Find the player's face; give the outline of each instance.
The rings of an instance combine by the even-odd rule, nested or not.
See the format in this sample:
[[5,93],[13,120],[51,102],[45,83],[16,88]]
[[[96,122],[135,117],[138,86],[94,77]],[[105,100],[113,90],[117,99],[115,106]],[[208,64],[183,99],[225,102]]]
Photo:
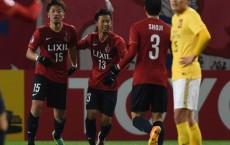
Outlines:
[[99,33],[107,33],[111,30],[112,24],[112,23],[111,19],[109,15],[101,15],[100,17],[99,15],[98,22],[96,22],[98,29]]
[[177,12],[183,12],[181,11],[185,10],[185,8],[186,8],[188,4],[188,0],[170,0],[170,4],[172,9],[173,10]]
[[65,13],[61,6],[54,5],[53,7],[52,5],[48,13],[48,17],[50,20],[50,22],[56,24],[61,23],[64,18]]

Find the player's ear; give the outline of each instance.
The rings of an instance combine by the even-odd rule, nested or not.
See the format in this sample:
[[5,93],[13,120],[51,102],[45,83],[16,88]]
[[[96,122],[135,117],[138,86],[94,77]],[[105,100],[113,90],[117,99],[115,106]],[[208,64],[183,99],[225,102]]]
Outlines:
[[95,21],[96,26],[98,26],[98,21]]

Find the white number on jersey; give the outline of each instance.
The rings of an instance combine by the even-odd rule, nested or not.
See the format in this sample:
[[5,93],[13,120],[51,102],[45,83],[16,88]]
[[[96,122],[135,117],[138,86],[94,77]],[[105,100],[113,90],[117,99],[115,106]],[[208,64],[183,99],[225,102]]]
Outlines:
[[160,39],[159,35],[155,34],[153,34],[150,39],[151,42],[156,42],[152,44],[152,48],[155,49],[155,55],[153,55],[153,51],[149,51],[149,58],[153,60],[156,60],[159,56],[159,49]]
[[99,65],[99,69],[105,69],[106,67],[106,61],[104,60],[98,60]]
[[63,53],[55,53],[56,58],[55,59],[56,62],[62,62],[63,60]]

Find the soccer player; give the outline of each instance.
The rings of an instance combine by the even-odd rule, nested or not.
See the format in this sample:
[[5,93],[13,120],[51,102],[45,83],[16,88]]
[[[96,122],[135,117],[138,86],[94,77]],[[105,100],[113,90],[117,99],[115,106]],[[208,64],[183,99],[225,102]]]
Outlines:
[[[64,128],[65,122],[66,97],[67,85],[67,81],[68,75],[71,75],[76,69],[76,49],[77,35],[75,27],[63,22],[64,17],[66,8],[64,2],[60,0],[52,0],[48,4],[46,8],[50,22],[36,29],[30,41],[26,55],[28,59],[39,62],[36,67],[33,87],[32,98],[32,104],[31,111],[28,118],[28,145],[34,145],[35,136],[38,128],[39,115],[40,115],[44,101],[47,100],[47,106],[53,108],[54,114],[54,130],[52,133],[54,139],[57,145],[64,145],[64,142],[61,136]],[[67,56],[69,52],[70,59],[73,66],[67,71]],[[36,54],[35,52],[38,47],[40,47],[40,54]]]
[[13,17],[19,17],[27,20],[36,21],[41,9],[42,5],[40,0],[33,0],[32,4],[28,7],[26,7],[18,3],[13,0],[0,0],[0,18],[3,17],[8,17],[6,18]]
[[6,132],[8,127],[7,114],[5,110],[5,108],[1,92],[0,93],[0,145],[4,145],[5,136],[5,132]]
[[117,93],[118,87],[116,82],[111,86],[107,86],[103,84],[105,77],[109,72],[109,68],[113,65],[119,62],[120,59],[125,55],[126,51],[126,45],[124,41],[121,37],[110,31],[112,26],[112,19],[111,12],[106,9],[99,9],[95,15],[95,19],[98,31],[99,32],[94,32],[88,35],[83,39],[78,42],[77,50],[89,48],[91,52],[91,56],[93,64],[93,68],[88,84],[88,89],[86,102],[87,116],[85,120],[86,130],[86,134],[90,145],[95,145],[96,131],[96,118],[98,111],[100,111],[101,117],[100,131],[98,134],[98,140],[97,145],[104,145],[104,140],[110,131],[112,126],[112,116],[114,112],[116,104],[117,98]]
[[[132,104],[131,109],[132,123],[136,128],[149,134],[150,136],[148,143],[148,145],[163,145],[163,141],[165,132],[162,115],[167,111],[167,79],[166,58],[168,49],[171,45],[170,40],[170,26],[159,19],[159,14],[161,10],[162,5],[161,0],[144,0],[145,7],[147,18],[146,18],[135,23],[131,26],[129,40],[129,47],[128,52],[119,64],[112,66],[110,75],[108,75],[107,79],[111,78],[110,79],[110,84],[113,83],[121,68],[122,69],[137,55],[135,67],[133,75],[133,87],[131,93],[131,102]],[[149,110],[151,105],[151,111],[152,125],[148,120],[144,118],[145,112]]]
[[201,70],[200,65],[198,61],[198,57],[203,50],[204,50],[211,38],[210,34],[205,25],[196,11],[190,7],[188,5],[189,0],[170,0],[170,4],[172,9],[175,13],[172,19],[171,38],[173,59],[172,70],[173,93],[174,99],[174,118],[178,134],[178,141],[179,145],[202,145],[202,138],[200,130],[198,125],[194,117],[194,111],[197,110],[197,107],[199,95],[199,91],[201,80]]

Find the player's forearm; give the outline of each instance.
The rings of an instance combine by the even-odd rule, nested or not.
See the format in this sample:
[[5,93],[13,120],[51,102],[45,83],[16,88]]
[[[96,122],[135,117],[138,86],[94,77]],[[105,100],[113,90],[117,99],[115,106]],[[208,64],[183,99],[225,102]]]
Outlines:
[[76,58],[77,52],[75,47],[73,47],[69,49],[69,55],[72,66],[76,66],[77,62],[76,63]]
[[6,112],[2,112],[4,113],[0,114],[0,130],[7,131],[8,125],[7,116]]
[[37,54],[33,52],[29,47],[27,50],[26,57],[31,60],[36,61],[38,56]]
[[136,45],[130,45],[129,49],[125,56],[124,57],[117,66],[118,66],[119,69],[122,69],[128,65],[132,60],[135,56],[136,55],[137,47]]
[[194,50],[194,54],[195,56],[199,56],[207,46],[210,40],[211,40],[211,36],[207,29],[205,28],[201,29],[201,30],[198,35],[198,38],[197,43]]

